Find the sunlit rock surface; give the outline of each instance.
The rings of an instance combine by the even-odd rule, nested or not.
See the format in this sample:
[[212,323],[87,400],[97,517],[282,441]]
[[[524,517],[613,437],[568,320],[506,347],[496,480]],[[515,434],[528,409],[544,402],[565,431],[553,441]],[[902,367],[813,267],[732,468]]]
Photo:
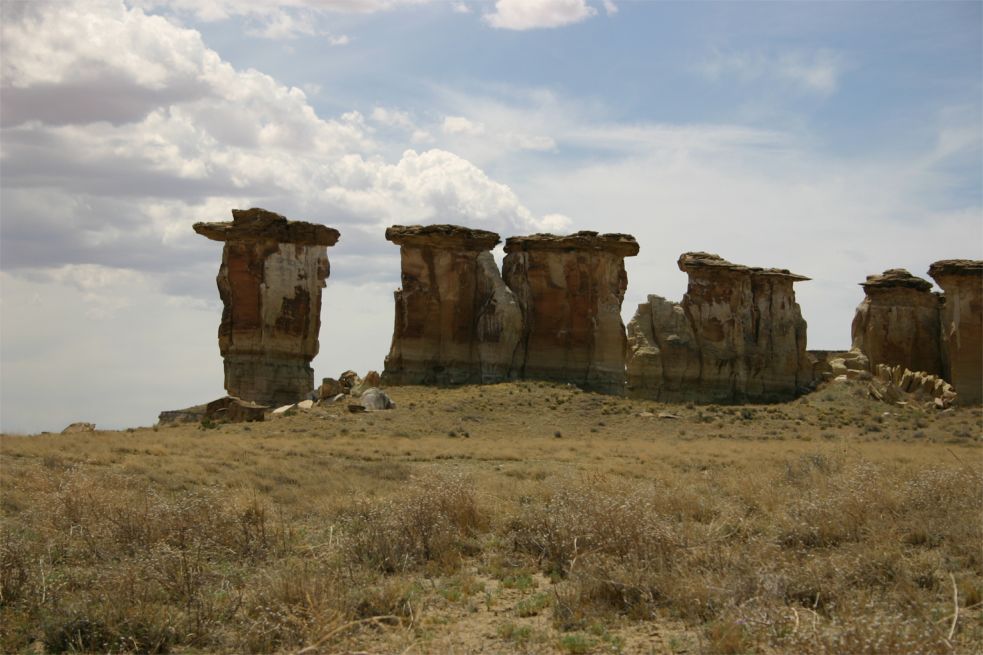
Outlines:
[[941,328],[944,375],[954,386],[961,404],[977,404],[983,402],[983,260],[939,260],[930,266],[928,273],[944,291]]
[[795,299],[793,283],[809,279],[782,269],[762,269],[733,264],[713,254],[690,251],[678,259],[679,268],[689,275],[688,290],[679,304],[654,295],[640,305],[628,327],[629,351],[627,365],[629,395],[666,401],[725,402],[773,402],[791,399],[813,382],[813,360],[806,354],[806,325]]
[[225,368],[225,387],[229,394],[244,400],[274,406],[296,402],[307,396],[314,388],[313,371],[309,364],[317,353],[322,289],[329,274],[329,265],[326,248],[337,243],[339,232],[323,225],[294,221],[262,209],[255,208],[247,210],[232,210],[233,222],[196,223],[193,227],[196,232],[210,239],[224,242],[223,255],[217,282],[224,309],[218,335]]
[[898,366],[939,376],[943,371],[940,336],[940,312],[941,302],[939,296],[931,292],[931,282],[915,276],[903,269],[890,269],[879,275],[871,275],[862,283],[866,296],[857,309],[852,326],[852,347],[866,354],[872,371],[877,365]]
[[566,236],[543,234],[508,238],[506,242],[503,275],[506,284],[515,294],[523,315],[523,333],[514,361],[514,369],[520,377],[572,383],[585,388],[611,393],[623,393],[625,376],[625,358],[627,346],[621,308],[627,284],[624,258],[638,254],[639,246],[633,236],[620,234],[601,234],[585,231]]
[[449,225],[393,226],[386,230],[386,238],[400,247],[402,288],[395,292],[395,322],[392,342],[382,378],[386,384],[453,384],[498,382],[511,378],[513,358],[521,335],[522,316],[514,296],[503,281],[490,250],[501,241],[498,235],[492,232]]

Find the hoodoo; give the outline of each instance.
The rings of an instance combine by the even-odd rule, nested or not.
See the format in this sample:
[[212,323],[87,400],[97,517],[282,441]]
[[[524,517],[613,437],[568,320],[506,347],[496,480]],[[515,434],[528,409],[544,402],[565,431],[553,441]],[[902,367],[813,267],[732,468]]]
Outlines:
[[582,231],[566,236],[543,234],[510,238],[506,240],[503,274],[506,284],[515,294],[523,315],[523,334],[514,359],[519,377],[571,383],[590,389],[611,393],[623,393],[627,344],[621,309],[627,282],[624,257],[637,255],[639,247],[633,236]]
[[733,264],[714,254],[692,252],[681,255],[677,266],[689,275],[688,289],[681,303],[674,303],[652,294],[641,304],[629,325],[628,390],[634,396],[666,401],[727,402],[773,402],[791,399],[812,381],[812,363],[806,352],[806,325],[795,299],[793,283],[810,279],[783,269],[762,269]]
[[931,291],[932,283],[913,275],[904,269],[890,269],[879,275],[871,275],[862,283],[866,296],[857,308],[852,327],[852,347],[867,356],[871,370],[875,370],[877,365],[898,366],[938,376],[942,375],[943,369],[940,345],[940,298]]
[[339,231],[323,225],[287,220],[284,216],[262,209],[255,208],[246,210],[232,210],[233,222],[196,223],[192,229],[211,240],[224,242],[222,262],[217,278],[218,290],[224,306],[218,337],[225,368],[225,387],[230,395],[248,401],[275,406],[297,402],[311,392],[314,386],[311,361],[317,353],[322,289],[329,274],[327,248],[338,241]]
[[942,309],[941,333],[944,377],[952,383],[962,404],[983,403],[983,260],[940,260],[930,266],[928,273],[944,291],[944,303]]
[[450,225],[393,226],[386,230],[386,239],[400,246],[402,288],[395,292],[395,323],[391,349],[385,361],[383,380],[390,384],[454,384],[499,382],[510,378],[513,357],[521,334],[522,316],[514,296],[504,283],[490,250],[501,241],[499,235],[493,232]]

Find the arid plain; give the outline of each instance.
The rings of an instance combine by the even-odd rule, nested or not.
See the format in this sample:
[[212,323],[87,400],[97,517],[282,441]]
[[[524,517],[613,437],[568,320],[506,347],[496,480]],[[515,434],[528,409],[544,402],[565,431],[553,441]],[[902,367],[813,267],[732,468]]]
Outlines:
[[7,652],[232,652],[885,653],[973,653],[983,645],[983,458],[980,408],[934,410],[876,402],[859,382],[831,383],[789,404],[749,406],[669,405],[589,393],[567,385],[523,382],[458,388],[391,387],[394,410],[351,414],[342,404],[299,411],[262,423],[186,425],[67,435],[3,436],[1,441],[0,650]]

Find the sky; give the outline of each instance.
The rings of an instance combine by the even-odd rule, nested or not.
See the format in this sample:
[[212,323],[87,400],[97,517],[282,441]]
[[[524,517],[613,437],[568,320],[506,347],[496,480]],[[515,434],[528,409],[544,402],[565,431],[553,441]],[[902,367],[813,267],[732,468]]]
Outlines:
[[584,230],[633,233],[642,251],[626,261],[629,279],[623,312],[626,323],[649,293],[679,301],[687,284],[675,261],[686,250],[712,251],[738,264],[787,268],[812,279],[795,285],[812,349],[845,349],[865,276],[901,266],[920,276],[939,258],[983,258],[983,2],[674,3],[613,0],[490,0],[474,2],[411,0],[145,0],[53,3],[0,1],[0,429],[10,432],[56,431],[77,420],[107,429],[153,424],[159,411],[200,404],[225,394],[217,338],[221,307],[215,283],[222,246],[192,233],[193,222],[231,220],[231,208],[260,207],[341,230],[324,295],[316,380],[346,370],[381,370],[393,334],[393,292],[399,285],[399,250],[382,236],[390,224],[451,223],[497,231],[501,236]]

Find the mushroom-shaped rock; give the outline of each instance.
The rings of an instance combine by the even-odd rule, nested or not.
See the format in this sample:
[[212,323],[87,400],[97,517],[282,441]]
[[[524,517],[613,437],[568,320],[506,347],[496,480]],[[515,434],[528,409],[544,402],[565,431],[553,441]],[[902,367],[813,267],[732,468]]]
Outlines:
[[583,231],[564,236],[541,234],[509,238],[506,242],[503,275],[506,284],[515,294],[523,315],[523,335],[516,352],[514,368],[520,377],[571,383],[590,389],[611,393],[623,393],[627,342],[620,311],[628,282],[623,258],[638,254],[639,247],[633,236]]
[[794,296],[793,283],[809,279],[782,269],[749,267],[730,263],[717,255],[703,252],[688,252],[679,257],[678,267],[689,275],[688,289],[680,304],[652,295],[641,304],[629,325],[628,388],[631,396],[670,401],[690,400],[698,402],[771,402],[791,399],[812,381],[812,360],[806,352],[806,325]]
[[295,402],[308,396],[314,387],[313,371],[309,364],[317,353],[320,322],[321,291],[330,272],[326,247],[335,244],[339,237],[338,231],[323,225],[289,220],[279,214],[254,207],[247,210],[233,209],[233,222],[195,223],[193,230],[210,239],[224,242],[222,263],[217,278],[219,292],[224,308],[218,336],[225,367],[225,388],[231,396],[265,405],[277,406]]
[[878,365],[898,366],[935,375],[942,375],[942,358],[940,346],[940,297],[931,292],[932,283],[913,275],[904,269],[890,269],[879,275],[869,275],[861,285],[866,296],[857,308],[852,327],[852,348],[866,354],[872,369]]
[[513,356],[521,334],[521,314],[515,298],[503,281],[490,250],[501,241],[495,232],[450,225],[397,226],[386,229],[386,239],[400,246],[401,268],[401,288],[395,292],[395,317],[393,339],[382,377],[385,384],[456,384],[498,382],[510,378]]
[[928,273],[944,291],[944,303],[942,307],[941,335],[944,366],[943,376],[952,383],[962,404],[978,404],[983,402],[983,260],[954,259],[937,261],[930,266]]

